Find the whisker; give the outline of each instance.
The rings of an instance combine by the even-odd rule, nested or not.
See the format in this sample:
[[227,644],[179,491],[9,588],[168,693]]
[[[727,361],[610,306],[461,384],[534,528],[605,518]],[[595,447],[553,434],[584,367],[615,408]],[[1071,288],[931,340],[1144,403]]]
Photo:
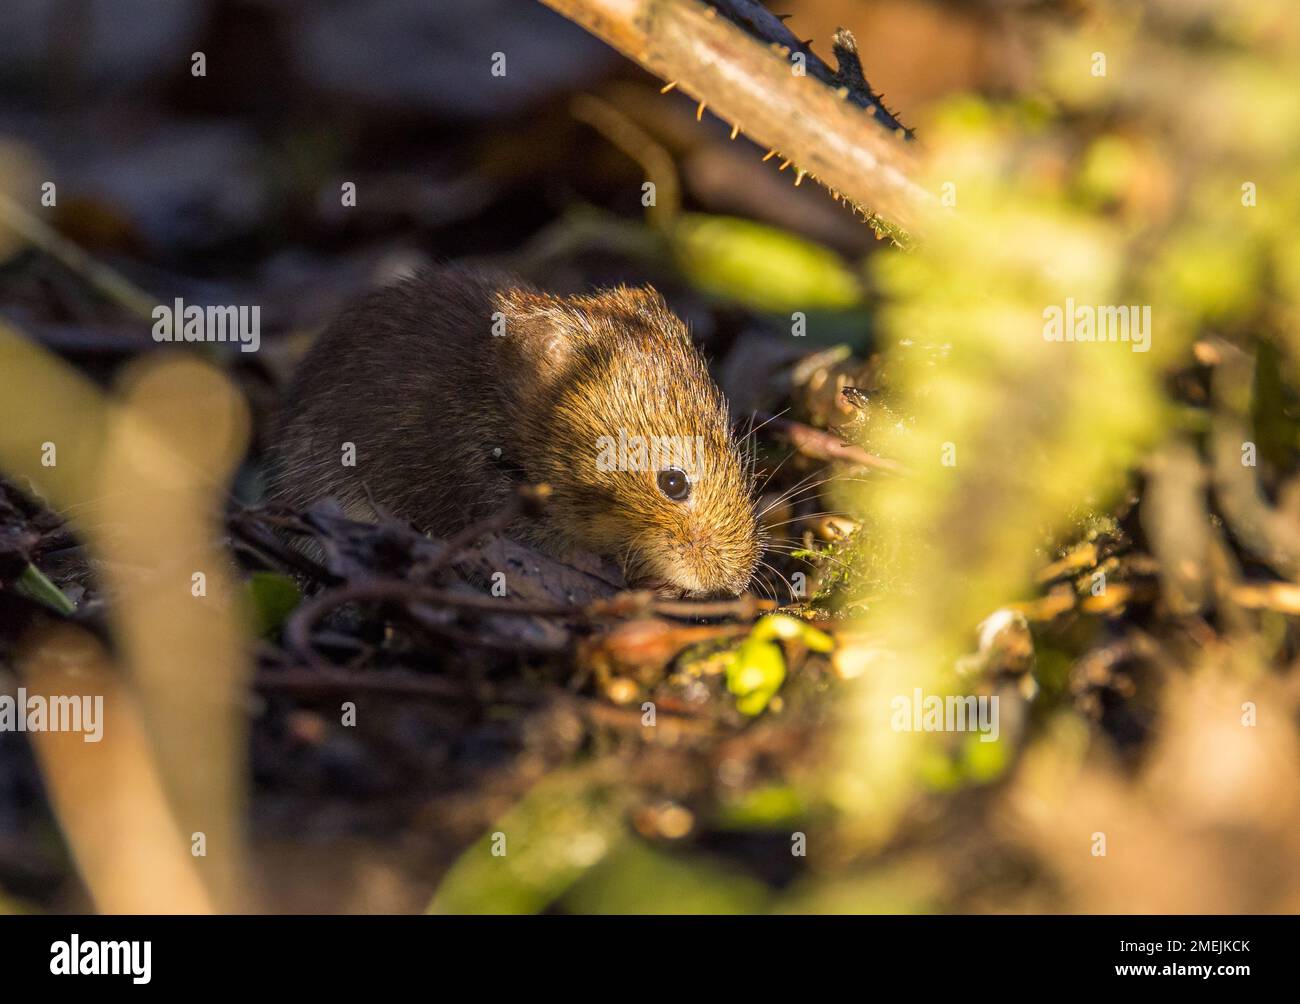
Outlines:
[[[782,554],[797,561],[804,561],[811,564],[826,561],[846,569],[851,568],[849,564],[831,555],[817,552],[811,557],[807,558],[794,556],[792,552],[795,548],[784,550],[774,545],[769,545],[768,549],[778,554]],[[806,548],[798,548],[804,550],[810,550]]]
[[789,459],[797,454],[797,450],[791,450],[763,480],[762,484],[758,486],[757,491],[761,493]]
[[804,521],[830,516],[840,516],[851,519],[853,518],[851,514],[840,511],[824,511],[812,513],[804,514],[776,523],[770,523],[764,524],[765,528],[769,530]]
[[767,505],[759,514],[760,518],[767,513],[778,506],[794,499],[796,495],[815,490],[828,483],[830,479],[825,479],[809,485],[805,485],[809,477],[815,476],[810,474],[793,487],[785,492],[775,500]]
[[629,570],[633,567],[632,562],[634,554],[638,559],[642,550],[639,543],[647,534],[651,532],[651,528],[647,528],[632,537],[625,552],[621,566],[626,577]]
[[778,499],[784,499],[789,493],[799,489],[803,486],[810,480],[816,477],[823,472],[819,469],[809,473],[802,478],[791,487],[784,492]]
[[756,435],[758,431],[790,410],[789,406],[777,414],[769,416],[767,419],[756,427],[752,424],[757,416],[758,412],[751,412],[750,423],[750,429],[743,438],[747,439]]
[[760,560],[760,565],[768,569],[778,576],[778,577],[787,587],[789,596],[792,601],[796,599],[794,588],[791,582],[778,570],[768,562]]
[[833,482],[845,481],[863,483],[870,483],[868,479],[852,478],[845,475],[834,475],[810,485],[804,485],[805,478],[798,484],[771,503],[761,512],[760,516],[779,505],[786,503],[792,503],[798,500],[801,495],[813,491]]

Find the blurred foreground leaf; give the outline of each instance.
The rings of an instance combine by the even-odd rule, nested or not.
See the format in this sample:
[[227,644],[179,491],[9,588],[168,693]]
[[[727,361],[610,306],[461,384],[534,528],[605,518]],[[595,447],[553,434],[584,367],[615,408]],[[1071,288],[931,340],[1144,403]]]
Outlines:
[[786,784],[770,784],[744,793],[736,800],[725,806],[718,816],[718,823],[725,827],[739,829],[762,829],[784,824],[790,824],[802,817],[807,810],[807,806],[796,787]]
[[532,914],[544,909],[582,875],[603,860],[624,837],[623,804],[616,788],[588,772],[564,771],[545,777],[485,834],[461,855],[442,881],[427,912],[439,914]]
[[580,914],[654,914],[735,915],[761,913],[766,910],[769,895],[762,883],[717,865],[700,856],[684,857],[670,856],[639,842],[630,842],[580,882],[564,899],[565,910]]

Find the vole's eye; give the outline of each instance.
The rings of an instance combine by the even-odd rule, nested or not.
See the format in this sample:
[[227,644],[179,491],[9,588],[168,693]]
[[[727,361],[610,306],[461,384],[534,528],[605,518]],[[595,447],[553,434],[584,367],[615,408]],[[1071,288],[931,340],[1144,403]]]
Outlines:
[[684,501],[689,497],[691,490],[691,485],[685,472],[678,468],[669,468],[659,472],[657,478],[657,486],[663,494],[673,501]]

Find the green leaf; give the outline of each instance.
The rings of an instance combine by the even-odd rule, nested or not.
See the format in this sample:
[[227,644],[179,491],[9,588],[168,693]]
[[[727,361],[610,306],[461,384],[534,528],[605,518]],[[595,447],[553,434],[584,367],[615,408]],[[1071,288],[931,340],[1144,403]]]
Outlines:
[[735,654],[726,671],[728,691],[736,696],[736,708],[744,714],[754,716],[762,712],[783,683],[786,675],[784,655],[779,645],[752,634],[736,649]]
[[827,634],[813,627],[800,619],[783,614],[771,614],[758,621],[750,636],[764,640],[798,640],[814,651],[829,652],[834,648],[833,639]]
[[254,634],[258,637],[272,636],[279,630],[290,613],[295,609],[302,599],[301,591],[292,577],[283,574],[270,572],[255,572],[246,586]]
[[28,563],[15,584],[16,592],[38,602],[63,615],[71,615],[76,609],[75,603],[69,598],[33,564]]

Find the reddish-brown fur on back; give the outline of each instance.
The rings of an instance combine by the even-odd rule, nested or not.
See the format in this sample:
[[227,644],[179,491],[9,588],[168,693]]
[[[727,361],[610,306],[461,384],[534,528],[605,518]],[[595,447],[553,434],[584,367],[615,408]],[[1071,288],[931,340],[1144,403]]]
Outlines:
[[[461,268],[432,269],[370,295],[342,314],[310,350],[290,389],[274,457],[273,494],[300,505],[331,494],[357,513],[369,512],[368,498],[432,533],[445,535],[500,508],[520,481],[545,482],[554,490],[544,518],[520,524],[513,532],[559,556],[585,549],[621,563],[629,580],[686,595],[735,594],[745,589],[760,552],[748,470],[730,432],[726,406],[683,325],[654,290],[622,287],[585,296],[556,298],[497,274]],[[685,501],[674,501],[660,487],[659,472],[670,465],[690,481]],[[356,466],[342,464],[345,443],[355,444]]]

